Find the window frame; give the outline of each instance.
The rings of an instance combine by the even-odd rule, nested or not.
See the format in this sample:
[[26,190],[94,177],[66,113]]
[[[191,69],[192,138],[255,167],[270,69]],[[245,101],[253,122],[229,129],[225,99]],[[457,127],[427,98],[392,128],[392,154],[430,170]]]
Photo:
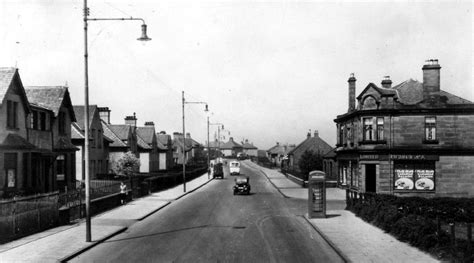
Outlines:
[[[363,141],[366,142],[371,142],[375,141],[374,131],[373,127],[374,123],[374,117],[362,117],[362,121],[363,137]],[[370,120],[370,125],[366,124],[366,120]],[[370,138],[366,138],[369,136],[370,134]],[[369,132],[368,134],[366,133]]]
[[6,111],[7,116],[6,127],[10,129],[18,129],[18,102],[11,100],[7,100],[7,113]]
[[[437,130],[437,120],[436,116],[425,116],[424,123],[424,131],[423,142],[426,143],[438,143]],[[431,132],[431,139],[429,136],[429,132]],[[428,121],[430,120],[433,120],[433,122]]]
[[[376,124],[375,122],[376,130],[376,140],[379,141],[383,141],[384,139],[384,117],[376,117]],[[381,124],[379,124],[379,120],[381,120]]]

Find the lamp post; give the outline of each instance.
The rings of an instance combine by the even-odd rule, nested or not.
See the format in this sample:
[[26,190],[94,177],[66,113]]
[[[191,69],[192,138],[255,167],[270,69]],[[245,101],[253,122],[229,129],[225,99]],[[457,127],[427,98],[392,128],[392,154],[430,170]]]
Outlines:
[[191,102],[185,101],[184,95],[184,91],[182,91],[182,117],[183,137],[183,192],[186,192],[186,166],[185,168],[186,162],[186,147],[185,120],[185,107],[184,109],[185,104],[205,104],[205,111],[208,112],[208,104],[205,102]]
[[142,27],[141,25],[142,35],[136,40],[143,41],[148,41],[152,39],[148,37],[146,32],[147,28],[144,20],[140,18],[89,18],[89,9],[87,6],[87,0],[84,0],[83,18],[84,24],[84,72],[85,76],[84,81],[84,127],[85,133],[84,156],[84,161],[85,163],[84,167],[85,173],[85,192],[86,226],[86,242],[91,242],[91,227],[90,204],[90,185],[89,162],[90,157],[89,154],[89,96],[88,63],[88,21],[107,21],[114,20],[112,21],[121,20],[139,20],[143,22]]
[[217,158],[219,158],[220,154],[220,128],[222,127],[223,130],[224,128],[224,124],[220,123],[209,123],[209,125],[218,125],[218,151]]

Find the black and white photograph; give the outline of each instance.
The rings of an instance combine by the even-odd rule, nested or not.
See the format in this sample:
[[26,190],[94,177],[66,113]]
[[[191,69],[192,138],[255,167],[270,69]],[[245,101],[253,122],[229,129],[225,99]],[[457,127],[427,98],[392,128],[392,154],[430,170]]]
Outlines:
[[474,74],[473,1],[467,0],[138,0],[4,0],[0,2],[0,262],[355,262],[474,262],[473,226],[474,222]]

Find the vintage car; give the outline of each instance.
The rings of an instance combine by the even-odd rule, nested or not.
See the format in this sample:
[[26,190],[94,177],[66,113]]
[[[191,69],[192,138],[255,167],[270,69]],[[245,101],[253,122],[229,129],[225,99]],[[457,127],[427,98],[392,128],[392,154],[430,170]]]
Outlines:
[[240,176],[236,178],[235,179],[235,184],[233,188],[233,193],[234,195],[239,194],[250,194],[251,187],[249,181],[249,177],[247,176]]
[[239,175],[240,173],[240,162],[236,161],[231,161],[229,164],[229,170],[231,175]]
[[213,177],[216,178],[224,178],[223,164],[221,163],[216,163],[213,168]]

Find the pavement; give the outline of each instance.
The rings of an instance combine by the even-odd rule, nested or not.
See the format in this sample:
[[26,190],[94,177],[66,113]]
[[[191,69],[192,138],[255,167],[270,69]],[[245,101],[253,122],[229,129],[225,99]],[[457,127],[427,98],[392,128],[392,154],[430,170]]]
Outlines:
[[[348,262],[440,262],[430,255],[418,249],[398,240],[389,234],[355,216],[352,212],[345,210],[345,190],[337,188],[327,188],[326,192],[327,208],[327,218],[309,218],[307,213],[305,218],[341,256]],[[275,170],[258,166],[255,164],[251,163],[249,165],[259,168],[262,172],[284,197],[308,200],[308,189],[304,188],[290,180],[283,174]]]
[[86,224],[84,220],[75,224],[57,227],[32,235],[4,244],[0,245],[0,262],[64,262],[114,236],[125,231],[128,227],[154,213],[178,199],[192,192],[211,181],[206,174],[186,183],[187,192],[185,193],[182,185],[137,199],[113,209],[95,216],[91,220],[91,228],[92,242],[85,242]]

